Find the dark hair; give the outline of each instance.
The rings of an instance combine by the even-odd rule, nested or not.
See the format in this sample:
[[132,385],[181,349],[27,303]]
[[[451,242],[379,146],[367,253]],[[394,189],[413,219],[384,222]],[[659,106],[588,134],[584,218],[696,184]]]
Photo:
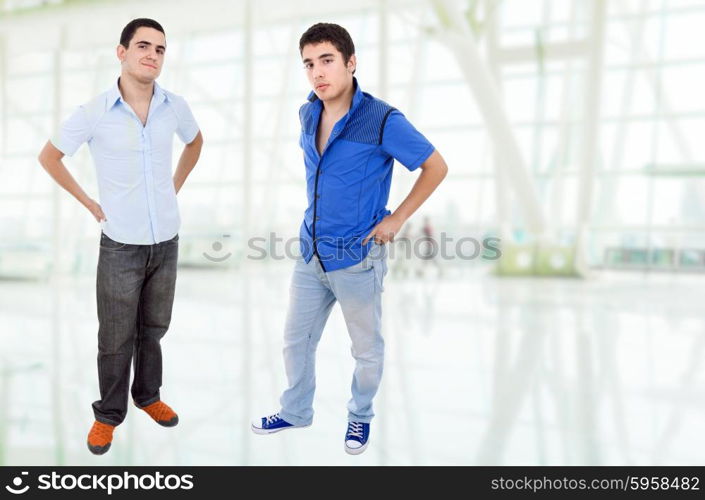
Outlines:
[[312,44],[316,44],[324,42],[329,42],[342,54],[345,64],[349,61],[350,57],[355,53],[355,48],[351,37],[345,28],[336,24],[330,23],[317,23],[310,27],[306,31],[301,37],[299,43],[300,52],[301,54],[305,45]]
[[138,18],[129,22],[123,29],[120,38],[120,44],[129,49],[129,44],[138,28],[143,27],[148,27],[159,31],[165,34],[163,27],[155,20],[147,18]]

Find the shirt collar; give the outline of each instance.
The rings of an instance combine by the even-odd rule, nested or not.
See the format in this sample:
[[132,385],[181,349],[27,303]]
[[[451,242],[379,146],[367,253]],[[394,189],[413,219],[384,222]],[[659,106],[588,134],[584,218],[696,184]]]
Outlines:
[[[353,77],[353,81],[354,93],[350,109],[348,113],[349,114],[358,107],[363,98],[363,93],[357,81],[356,77]],[[309,102],[315,102],[319,100],[317,96],[314,91],[311,91],[307,98]]]
[[108,96],[106,102],[106,111],[110,109],[120,98],[121,100],[121,94],[118,85],[119,77],[114,84],[108,92]]
[[[118,100],[122,100],[122,96],[120,92],[118,84],[120,78],[117,78],[114,84],[108,92],[108,97],[106,101],[106,111],[113,107]],[[166,100],[167,100],[167,95],[165,91],[160,87],[156,81],[154,82],[153,99],[153,104],[157,105]]]

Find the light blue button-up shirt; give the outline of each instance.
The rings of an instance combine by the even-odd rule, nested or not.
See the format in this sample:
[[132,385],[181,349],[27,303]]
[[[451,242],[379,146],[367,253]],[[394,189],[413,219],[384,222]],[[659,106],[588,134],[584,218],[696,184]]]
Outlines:
[[144,126],[133,110],[123,99],[116,81],[113,87],[77,109],[61,126],[59,131],[51,140],[54,146],[67,156],[72,156],[84,142],[88,143],[96,170],[100,204],[107,220],[101,223],[103,232],[114,241],[131,244],[153,244],[172,239],[179,231],[180,219],[172,173],[172,149],[174,132],[186,144],[194,141],[199,128],[184,98],[163,89],[155,82],[146,124]]

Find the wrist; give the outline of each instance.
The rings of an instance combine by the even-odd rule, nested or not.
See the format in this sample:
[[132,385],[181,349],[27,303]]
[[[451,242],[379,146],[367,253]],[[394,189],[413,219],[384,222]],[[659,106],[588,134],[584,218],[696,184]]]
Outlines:
[[402,212],[398,210],[393,213],[390,216],[400,224],[403,224],[408,218],[408,216]]
[[96,202],[93,199],[88,196],[84,194],[78,198],[80,203],[85,207],[90,209],[91,205]]

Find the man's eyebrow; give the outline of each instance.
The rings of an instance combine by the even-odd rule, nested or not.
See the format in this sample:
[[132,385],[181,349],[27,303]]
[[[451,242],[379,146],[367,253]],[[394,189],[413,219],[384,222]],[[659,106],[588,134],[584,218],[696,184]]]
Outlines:
[[[332,57],[335,55],[332,53],[325,53],[317,57],[320,59],[327,57]],[[311,60],[311,58],[307,58],[302,61],[305,63],[310,62]]]
[[[152,43],[148,41],[142,40],[134,43],[139,44],[152,45]],[[165,50],[165,46],[159,45],[157,45],[157,49],[161,48],[161,49]]]

